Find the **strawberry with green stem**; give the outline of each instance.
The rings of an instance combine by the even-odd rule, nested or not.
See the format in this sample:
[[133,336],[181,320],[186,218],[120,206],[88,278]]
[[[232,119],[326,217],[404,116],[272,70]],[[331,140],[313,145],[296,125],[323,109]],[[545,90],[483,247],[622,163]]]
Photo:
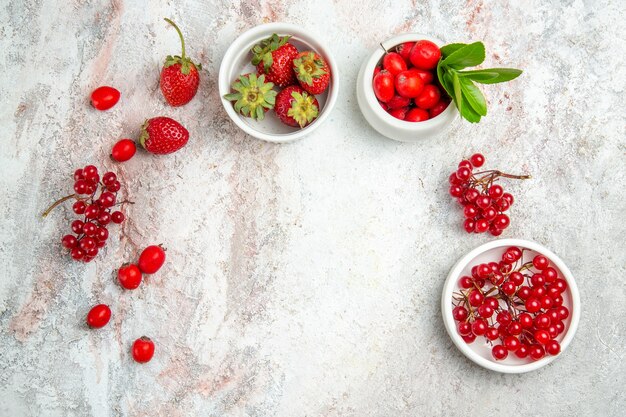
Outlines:
[[318,54],[312,51],[306,51],[297,55],[293,62],[293,68],[300,86],[306,91],[313,95],[320,94],[327,89],[330,81],[330,70],[326,61]]
[[283,123],[290,126],[303,128],[309,124],[318,117],[319,111],[319,104],[316,98],[300,87],[295,85],[286,88],[279,93],[276,98],[275,112]]
[[185,42],[181,31],[172,20],[165,18],[166,21],[175,28],[179,36],[182,47],[182,52],[181,56],[174,56],[168,55],[165,61],[160,77],[160,88],[167,102],[173,106],[181,106],[191,101],[197,92],[200,80],[198,70],[201,69],[201,65],[195,63],[185,55]]
[[266,112],[274,107],[277,92],[273,90],[274,84],[266,81],[265,75],[258,76],[255,74],[246,74],[241,76],[230,86],[234,92],[224,96],[225,100],[234,101],[234,107],[236,111],[244,116],[252,118],[256,120],[263,120]]
[[289,42],[290,36],[279,36],[274,33],[271,37],[264,40],[252,48],[251,52],[253,56],[252,60],[252,64],[256,66],[259,74],[265,74],[267,81],[272,82],[280,87],[285,87],[296,84],[296,77],[292,67],[293,61],[298,54],[298,50]]

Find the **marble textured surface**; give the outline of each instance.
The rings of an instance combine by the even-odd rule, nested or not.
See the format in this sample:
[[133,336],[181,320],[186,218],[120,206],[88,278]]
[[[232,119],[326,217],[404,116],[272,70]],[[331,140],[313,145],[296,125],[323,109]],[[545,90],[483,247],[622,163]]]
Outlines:
[[[626,41],[626,6],[618,0],[504,2],[495,0],[371,1],[163,1],[5,0],[0,7],[0,138],[3,150],[0,156],[0,416],[427,416],[518,414],[550,416],[622,416],[626,407],[625,324],[626,228],[625,61],[621,45]],[[457,351],[445,333],[440,315],[439,298],[444,278],[458,257],[491,237],[465,235],[460,228],[461,213],[446,194],[447,174],[462,157],[479,150],[487,155],[489,166],[533,174],[534,180],[509,185],[517,198],[507,236],[536,240],[559,254],[575,273],[584,306],[577,337],[562,357],[544,369],[525,375],[500,375],[476,367]],[[380,40],[405,31],[429,33],[446,41],[484,40],[489,53],[485,65],[519,67],[526,71],[517,82],[485,88],[490,113],[478,126],[459,122],[446,138],[409,145],[386,140],[371,130],[359,113],[353,86],[361,62]],[[221,56],[238,33],[266,21],[289,21],[315,30],[332,48],[343,72],[340,99],[329,121],[311,136],[291,145],[273,145],[248,138],[229,121],[218,99],[216,79]],[[73,169],[89,163],[114,169],[122,179],[125,195],[137,203],[126,211],[130,220],[114,232],[107,250],[88,266],[71,262],[56,243],[72,217],[68,206],[41,220],[40,213],[50,201],[70,190]],[[127,164],[115,165],[107,159],[111,144],[120,137],[135,137],[144,118],[166,114],[183,122],[192,134],[188,147],[174,155],[156,158],[141,152]],[[178,51],[177,36],[161,19],[172,16],[187,36],[189,53],[204,65],[199,95],[187,106],[175,109],[166,106],[158,88],[158,70],[166,54]],[[168,247],[166,266],[135,292],[123,292],[115,283],[113,270],[153,242]],[[90,90],[106,83],[120,88],[124,99],[108,113],[95,112],[86,103]],[[109,327],[93,332],[83,326],[85,312],[96,302],[110,303],[115,313]],[[130,343],[145,333],[157,341],[154,361],[140,367],[129,358]]]

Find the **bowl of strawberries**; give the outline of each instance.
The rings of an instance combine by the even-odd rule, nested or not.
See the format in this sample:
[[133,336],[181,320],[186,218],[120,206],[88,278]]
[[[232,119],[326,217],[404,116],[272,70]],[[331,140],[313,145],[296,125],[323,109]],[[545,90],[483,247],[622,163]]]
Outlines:
[[439,83],[437,72],[437,65],[441,56],[440,49],[442,41],[422,34],[402,34],[386,41],[369,56],[360,69],[357,81],[357,100],[363,115],[373,128],[386,137],[405,142],[412,142],[444,134],[450,127],[459,114],[445,90]]
[[321,43],[318,37],[298,26],[284,23],[268,23],[253,28],[240,35],[228,49],[221,63],[219,74],[219,88],[223,106],[233,122],[249,135],[265,141],[282,143],[297,140],[310,133],[324,122],[336,103],[338,92],[338,73],[336,64],[328,48]]

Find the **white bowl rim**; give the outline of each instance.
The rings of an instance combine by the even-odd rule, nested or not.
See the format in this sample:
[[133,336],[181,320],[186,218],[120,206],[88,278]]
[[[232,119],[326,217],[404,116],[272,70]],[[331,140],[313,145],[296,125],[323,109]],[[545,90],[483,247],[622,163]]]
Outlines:
[[[444,284],[442,294],[441,305],[444,325],[455,346],[468,358],[477,364],[485,368],[502,373],[522,373],[531,371],[541,368],[561,356],[571,342],[576,332],[580,318],[580,295],[572,273],[562,260],[554,253],[542,245],[528,240],[510,238],[498,239],[484,244],[472,250],[461,258],[452,268]],[[469,262],[486,251],[505,246],[516,246],[529,249],[545,255],[561,272],[568,285],[572,297],[571,316],[571,322],[561,343],[561,352],[555,356],[546,356],[538,361],[520,365],[508,365],[489,360],[477,354],[470,347],[457,332],[455,322],[452,316],[452,309],[451,296],[461,272]]]
[[392,116],[383,109],[379,103],[371,86],[371,78],[367,74],[372,74],[377,64],[384,55],[385,51],[405,42],[412,42],[420,40],[428,40],[436,44],[440,47],[444,44],[440,39],[425,34],[415,33],[404,33],[388,39],[381,43],[381,47],[377,48],[369,57],[365,65],[363,81],[367,84],[364,89],[364,96],[367,102],[378,117],[386,123],[398,129],[415,132],[426,131],[434,127],[445,124],[452,123],[457,115],[451,118],[449,113],[453,112],[458,113],[453,101],[452,100],[443,112],[435,117],[421,122],[410,122],[398,119]]
[[[233,122],[246,133],[256,138],[270,142],[281,143],[291,142],[311,133],[325,121],[333,109],[338,97],[339,89],[339,74],[336,62],[328,47],[321,42],[319,37],[311,35],[310,31],[290,23],[272,22],[256,26],[240,34],[227,49],[220,65],[218,80],[220,99],[227,113]],[[330,89],[326,102],[317,119],[303,129],[290,133],[277,135],[258,131],[241,120],[239,114],[235,111],[231,102],[225,99],[224,95],[229,93],[232,80],[229,79],[229,68],[242,51],[242,45],[249,43],[253,39],[264,39],[273,33],[287,34],[296,36],[316,44],[319,48],[318,52],[324,56],[331,70],[332,77]]]

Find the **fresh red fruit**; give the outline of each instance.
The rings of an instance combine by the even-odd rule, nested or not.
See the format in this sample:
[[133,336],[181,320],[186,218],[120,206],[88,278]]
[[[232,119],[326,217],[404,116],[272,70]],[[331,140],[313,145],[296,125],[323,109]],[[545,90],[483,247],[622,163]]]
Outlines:
[[394,109],[398,108],[407,107],[411,104],[411,99],[403,97],[398,95],[394,95],[390,100],[385,103],[388,109]]
[[298,54],[293,61],[293,69],[300,85],[304,90],[313,95],[321,94],[328,88],[331,77],[330,69],[326,61],[318,54],[312,51],[306,51]]
[[154,354],[155,348],[154,342],[150,338],[143,336],[133,342],[132,351],[132,355],[135,361],[139,363],[144,363],[149,362],[152,358]]
[[410,98],[414,98],[418,97],[424,88],[424,84],[421,77],[415,69],[409,69],[411,70],[402,71],[396,75],[394,84],[395,88],[399,95]]
[[502,360],[506,359],[508,355],[508,351],[507,350],[504,346],[500,345],[494,345],[492,349],[492,356],[497,360]]
[[63,247],[67,249],[71,249],[75,247],[78,243],[78,242],[77,238],[73,235],[64,235],[61,242]]
[[[473,154],[470,158],[470,161],[474,167],[478,168],[482,166],[483,165],[485,161],[485,157],[481,154],[479,153],[475,153],[477,154]],[[521,257],[521,252],[520,255]]]
[[198,70],[201,69],[201,65],[195,63],[185,55],[185,44],[183,36],[177,25],[171,20],[166,18],[165,20],[176,29],[182,45],[182,52],[181,56],[167,56],[160,77],[160,88],[167,102],[172,106],[181,106],[191,101],[197,92],[200,80]]
[[414,122],[419,122],[424,121],[429,119],[429,113],[426,111],[420,108],[412,108],[412,109],[408,111],[404,119],[405,121]]
[[299,86],[294,85],[283,89],[277,96],[274,110],[281,121],[285,124],[290,126],[304,128],[319,116],[319,104],[316,98],[307,92]]
[[374,69],[373,75],[374,77],[381,71],[381,67],[380,66],[376,66]]
[[440,114],[448,107],[449,103],[443,100],[441,100],[433,106],[429,111],[430,117],[433,118],[439,115]]
[[94,90],[91,95],[91,102],[92,106],[98,110],[107,110],[113,107],[119,100],[120,96],[120,92],[116,89],[112,87],[108,86],[102,86]]
[[435,106],[439,101],[441,95],[439,90],[435,85],[429,84],[425,85],[422,91],[415,99],[415,103],[419,108],[427,110]]
[[551,340],[546,344],[545,349],[548,354],[554,356],[560,353],[561,349],[559,342],[555,340]]
[[398,119],[403,120],[404,120],[406,116],[408,111],[408,107],[404,107],[400,108],[397,108],[388,110],[389,114]]
[[386,54],[383,58],[383,68],[388,71],[394,76],[403,71],[407,70],[407,65],[405,61],[399,53],[391,52]]
[[138,266],[133,264],[126,264],[121,267],[118,271],[117,277],[120,284],[123,288],[132,290],[138,288],[142,280],[142,273]]
[[122,139],[113,146],[111,154],[111,158],[119,162],[123,162],[131,159],[134,155],[136,151],[136,146],[135,142],[130,139]]
[[146,274],[152,274],[157,272],[161,267],[165,261],[166,256],[165,251],[161,246],[157,245],[151,245],[144,249],[141,254],[138,261],[138,266],[141,271]]
[[263,120],[267,111],[274,108],[277,92],[273,90],[274,83],[266,81],[266,75],[257,76],[256,74],[243,74],[230,85],[233,92],[225,95],[224,98],[229,101],[234,101],[234,110],[243,115],[258,120]]
[[427,84],[431,84],[434,80],[434,76],[432,72],[430,71],[413,68],[413,69],[420,77],[425,85]]
[[395,93],[394,86],[394,78],[392,74],[385,70],[381,70],[373,79],[373,89],[376,96],[381,102],[386,102],[390,100],[394,97]]
[[189,132],[178,122],[168,117],[156,117],[151,119],[146,120],[142,127],[142,131],[139,140],[142,146],[149,152],[155,154],[168,154],[177,151],[187,144],[189,137]]
[[415,43],[413,42],[404,42],[396,47],[396,50],[398,54],[402,57],[407,64],[410,64],[410,54],[413,47]]
[[415,43],[410,53],[410,60],[414,67],[424,70],[430,70],[436,67],[441,55],[439,47],[431,41],[425,40],[420,40]]
[[100,328],[105,326],[109,322],[111,315],[111,310],[106,304],[100,304],[93,307],[88,313],[86,319],[87,324],[92,328]]
[[111,219],[114,223],[119,224],[123,222],[125,218],[124,214],[120,211],[114,211],[111,215]]
[[383,110],[388,111],[389,109],[388,105],[386,103],[379,101],[377,102],[380,104],[383,109]]
[[289,42],[290,36],[279,37],[276,33],[264,40],[252,48],[252,64],[256,66],[259,74],[265,74],[267,81],[275,84],[280,87],[286,87],[297,83],[296,75],[293,69],[293,61],[298,55],[298,50]]
[[548,259],[544,256],[542,255],[538,255],[534,257],[532,262],[534,267],[539,270],[543,270],[549,267],[549,263]]

